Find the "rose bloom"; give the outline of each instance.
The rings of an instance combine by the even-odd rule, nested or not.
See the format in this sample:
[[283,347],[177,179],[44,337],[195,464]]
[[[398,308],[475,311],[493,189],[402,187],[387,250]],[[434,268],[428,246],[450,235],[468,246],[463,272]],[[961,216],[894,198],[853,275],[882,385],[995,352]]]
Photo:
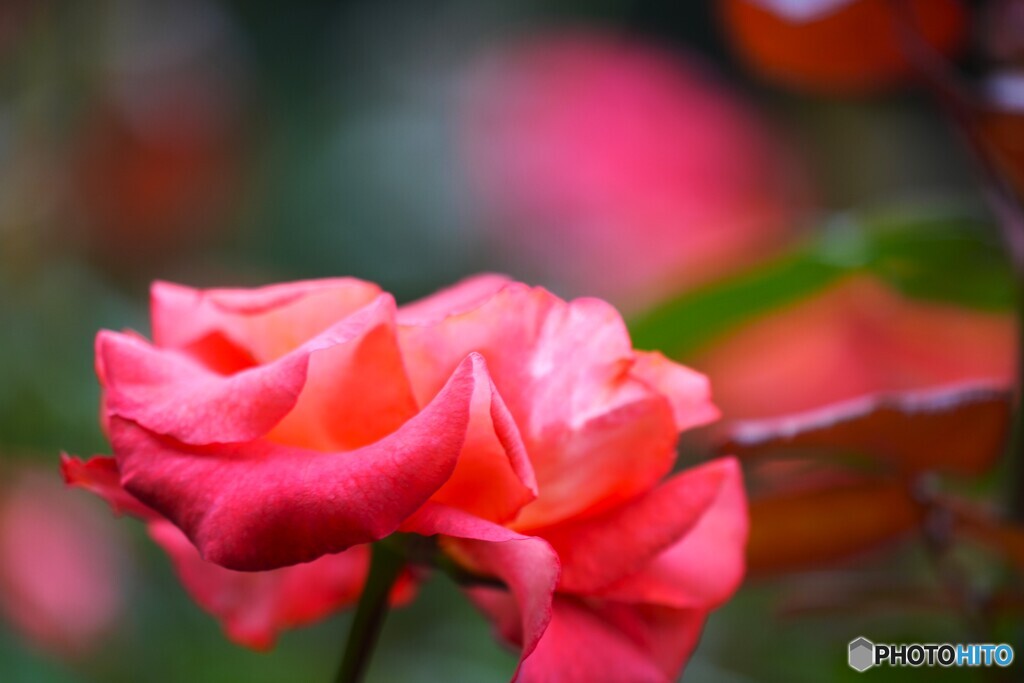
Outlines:
[[730,596],[742,578],[747,515],[740,474],[733,459],[714,461],[670,477],[678,432],[716,418],[705,378],[656,354],[634,351],[622,320],[612,307],[597,299],[561,300],[547,291],[483,275],[401,309],[374,285],[351,279],[322,280],[247,290],[195,290],[163,283],[153,286],[153,344],[133,334],[100,333],[97,361],[114,458],[63,459],[68,480],[147,520],[153,537],[172,555],[187,590],[242,643],[267,647],[280,629],[312,620],[356,599],[366,574],[367,544],[397,530],[439,537],[439,546],[464,568],[502,580],[507,589],[470,588],[470,596],[494,621],[501,637],[523,649],[518,681],[674,680],[697,641],[706,614]]
[[803,177],[792,156],[747,105],[739,99],[698,59],[613,35],[571,32],[527,39],[483,55],[467,76],[461,122],[463,157],[480,224],[488,227],[497,241],[550,278],[575,291],[606,297],[627,309],[637,309],[679,290],[755,260],[799,224],[807,193]]
[[88,654],[115,625],[124,608],[123,586],[126,578],[123,541],[109,518],[90,504],[67,491],[47,473],[27,469],[13,472],[0,486],[0,613],[18,633],[40,648],[60,655],[73,657]]

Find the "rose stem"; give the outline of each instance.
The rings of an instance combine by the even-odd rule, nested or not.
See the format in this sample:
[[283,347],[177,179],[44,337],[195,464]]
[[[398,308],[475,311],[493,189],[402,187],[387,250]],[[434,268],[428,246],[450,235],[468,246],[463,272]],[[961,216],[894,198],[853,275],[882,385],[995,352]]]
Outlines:
[[1008,452],[1010,468],[1008,496],[1008,514],[1010,521],[1024,523],[1024,210],[1015,191],[997,167],[978,131],[975,120],[977,108],[971,94],[945,60],[918,33],[911,8],[905,0],[890,0],[894,10],[895,23],[905,55],[916,70],[920,79],[958,129],[979,171],[985,196],[1000,228],[1003,242],[1013,270],[1017,325],[1017,376],[1015,401]]
[[391,590],[405,566],[405,559],[398,549],[390,547],[386,542],[378,542],[371,545],[371,561],[366,583],[357,607],[347,641],[345,651],[335,678],[335,683],[360,683],[365,675],[388,611],[388,602]]

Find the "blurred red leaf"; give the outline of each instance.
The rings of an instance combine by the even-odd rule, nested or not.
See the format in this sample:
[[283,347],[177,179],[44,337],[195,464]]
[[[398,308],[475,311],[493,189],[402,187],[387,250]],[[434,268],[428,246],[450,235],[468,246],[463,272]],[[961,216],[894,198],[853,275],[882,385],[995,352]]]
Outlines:
[[989,469],[1002,454],[1009,428],[1012,393],[1006,388],[980,384],[963,384],[928,390],[873,395],[829,405],[820,409],[772,419],[737,421],[731,427],[723,451],[747,457],[776,453],[813,450],[870,456],[905,472],[940,470],[958,474],[979,474]]
[[870,479],[850,485],[766,496],[750,502],[751,530],[748,546],[748,567],[751,574],[767,574],[817,568],[824,564],[847,558],[899,537],[919,523],[922,513],[906,486],[899,482]]
[[[778,0],[721,0],[721,15],[727,32],[741,55],[766,76],[795,87],[831,93],[860,93],[894,85],[912,74],[892,22],[892,8],[887,0],[822,1],[797,3]],[[967,27],[967,14],[961,0],[908,0],[921,35],[934,47],[945,53],[953,53],[963,41]]]

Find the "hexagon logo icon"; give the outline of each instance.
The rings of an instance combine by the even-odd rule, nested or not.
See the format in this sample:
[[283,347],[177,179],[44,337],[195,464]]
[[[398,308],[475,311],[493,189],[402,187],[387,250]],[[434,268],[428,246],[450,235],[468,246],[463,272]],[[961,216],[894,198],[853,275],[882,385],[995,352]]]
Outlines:
[[848,660],[849,666],[859,672],[863,672],[874,665],[874,644],[870,641],[863,637],[859,637],[849,643],[849,647]]

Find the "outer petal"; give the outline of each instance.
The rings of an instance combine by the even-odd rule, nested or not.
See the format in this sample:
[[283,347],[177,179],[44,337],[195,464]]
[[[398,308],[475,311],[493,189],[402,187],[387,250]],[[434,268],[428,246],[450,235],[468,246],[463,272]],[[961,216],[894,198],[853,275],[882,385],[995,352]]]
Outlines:
[[[134,336],[104,332],[97,337],[97,364],[106,387],[105,402],[107,414],[134,421],[149,430],[190,444],[235,443],[262,437],[300,403],[301,414],[295,420],[308,424],[316,409],[299,399],[310,374],[313,398],[320,398],[326,374],[338,380],[366,355],[379,363],[357,373],[363,382],[369,379],[364,375],[380,372],[377,382],[396,381],[399,393],[394,412],[386,414],[388,427],[407,414],[413,399],[400,396],[405,377],[396,377],[393,344],[388,341],[387,328],[393,324],[394,304],[389,295],[381,295],[371,304],[272,363],[225,376],[207,369],[184,353],[157,349]],[[372,390],[366,405],[377,408],[379,390]],[[345,424],[358,424],[366,411],[357,411]],[[315,354],[325,355],[314,364],[310,358]]]
[[469,351],[478,351],[486,358],[496,385],[520,429],[536,473],[540,497],[525,508],[516,523],[521,530],[552,523],[599,505],[609,507],[649,488],[671,469],[676,433],[672,402],[649,382],[631,373],[636,360],[627,332],[618,313],[606,303],[589,298],[566,303],[543,289],[508,283],[478,307],[432,321],[430,316],[399,314],[401,346],[414,389],[421,403],[437,392],[445,373]]
[[558,579],[559,565],[557,556],[546,542],[538,538],[524,536],[458,510],[435,504],[425,507],[405,524],[403,530],[425,535],[444,535],[447,548],[460,560],[482,574],[499,577],[510,589],[501,593],[518,606],[514,627],[523,648],[520,665],[530,654],[543,635],[550,619],[553,594]]
[[179,529],[137,500],[121,487],[116,462],[113,458],[95,457],[86,462],[62,454],[61,469],[68,483],[90,490],[106,500],[116,512],[129,512],[147,521],[150,535],[169,555],[185,588],[196,602],[220,621],[229,637],[236,642],[255,649],[266,649],[272,646],[278,633],[288,628],[312,622],[354,601],[361,591],[369,564],[366,546],[356,546],[340,554],[326,555],[312,562],[264,572],[236,572],[203,560],[195,547]]
[[245,351],[258,363],[264,363],[284,355],[374,300],[382,291],[374,284],[350,278],[335,278],[273,285],[254,289],[219,289],[199,290],[164,282],[154,282],[151,291],[151,311],[154,342],[160,347],[185,348],[213,334],[218,334]]
[[248,444],[194,447],[163,439],[131,422],[118,419],[111,420],[112,440],[124,488],[180,527],[196,545],[205,559],[229,568],[246,571],[265,570],[306,561],[389,535],[447,481],[454,469],[464,441],[480,356],[473,355],[464,361],[435,400],[402,428],[374,444],[346,453],[322,453],[260,441]]
[[741,470],[736,460],[731,458],[715,461],[681,476],[708,477],[715,471],[722,477],[714,498],[688,532],[641,570],[610,585],[601,591],[602,595],[616,600],[659,604],[679,608],[710,608],[721,604],[736,591],[743,579],[749,523]]
[[[561,591],[590,594],[626,577],[645,571],[653,560],[672,549],[672,558],[678,560],[664,569],[678,571],[689,575],[678,577],[683,585],[693,582],[691,589],[708,588],[715,593],[715,600],[693,594],[691,605],[705,605],[721,599],[722,591],[715,583],[725,581],[732,590],[742,575],[745,509],[740,470],[735,460],[721,460],[688,470],[641,497],[600,515],[564,523],[535,532],[550,542],[562,561]],[[728,532],[719,538],[714,537],[715,532]]]
[[227,634],[233,641],[255,649],[270,649],[280,631],[316,621],[338,609],[355,602],[361,592],[369,566],[369,555],[367,546],[355,546],[339,554],[325,555],[311,562],[263,572],[237,572],[203,560],[195,547],[181,531],[167,520],[150,523],[149,534],[169,555],[183,584],[193,599],[221,622]]
[[112,457],[96,456],[84,462],[78,458],[62,453],[60,466],[63,477],[67,484],[85,489],[104,499],[117,514],[128,513],[145,520],[157,519],[159,515],[122,488],[116,460]]
[[403,306],[400,311],[399,322],[404,325],[424,325],[441,322],[449,316],[458,315],[472,311],[479,307],[505,287],[513,282],[509,277],[496,274],[481,274],[466,279],[420,300]]
[[[627,605],[611,602],[584,602],[559,595],[555,600],[550,624],[532,654],[524,660],[515,681],[521,683],[669,683],[676,680],[699,639],[706,613],[696,610],[678,610],[650,605]],[[518,644],[517,634],[501,628],[503,624],[511,623],[517,610],[514,600],[506,593],[489,589],[473,589],[474,600],[497,624],[503,636],[513,644]]]
[[677,429],[681,431],[707,424],[718,419],[721,414],[712,402],[710,382],[705,375],[667,359],[661,352],[647,352],[635,351],[636,361],[631,370],[632,375],[668,398],[672,407]]

